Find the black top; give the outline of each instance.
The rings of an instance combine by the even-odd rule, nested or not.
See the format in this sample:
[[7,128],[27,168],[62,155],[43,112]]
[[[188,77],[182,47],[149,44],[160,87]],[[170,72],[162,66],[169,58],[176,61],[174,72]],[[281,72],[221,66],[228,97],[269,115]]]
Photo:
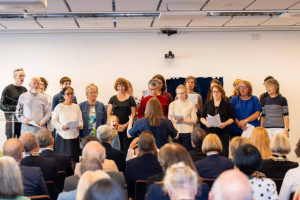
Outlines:
[[66,172],[66,177],[74,175],[74,172],[72,166],[71,160],[71,156],[63,154],[56,153],[52,150],[48,149],[44,149],[40,154],[40,156],[48,158],[54,158],[56,160],[58,171],[62,171]]
[[[234,110],[232,106],[229,102],[227,102],[222,99],[217,110],[217,111],[220,116],[221,121],[222,123],[227,121],[227,120],[231,118],[234,121],[236,117],[235,116]],[[206,119],[206,118],[208,115],[215,116],[215,111],[214,100],[211,100],[204,105],[201,117]],[[225,133],[230,134],[230,130],[228,126],[227,126],[223,129],[221,129],[217,127],[208,128],[208,132],[211,133],[218,133],[216,134]]]
[[106,158],[111,160],[115,161],[115,162],[117,166],[119,171],[123,172],[125,175],[126,159],[126,154],[122,151],[112,148],[112,146],[108,143],[102,142],[101,144],[103,145],[106,150]]
[[260,103],[262,106],[263,99],[269,97],[269,96],[268,92],[264,92],[266,93],[262,93],[259,98]]
[[285,175],[288,170],[298,167],[298,163],[297,162],[287,161],[281,161],[267,160],[263,160],[262,163],[262,167],[259,171],[265,174],[267,178],[284,178]]
[[27,90],[25,87],[21,86],[16,86],[12,84],[10,84],[3,90],[1,98],[0,109],[5,112],[12,112],[16,111],[16,107],[18,102],[19,96],[24,93],[28,91]]
[[153,184],[158,183],[156,182],[161,182],[163,179],[165,175],[165,172],[162,172],[162,173],[149,177],[147,183],[146,187],[146,191],[148,191],[150,186]]
[[196,148],[189,152],[194,163],[199,160],[201,160],[207,157],[207,155],[202,152],[202,148],[200,147],[196,147]]
[[113,114],[119,118],[119,124],[123,124],[127,123],[129,119],[129,115],[131,115],[131,107],[136,107],[136,104],[134,99],[131,95],[127,100],[123,101],[119,101],[117,97],[117,95],[113,95],[115,96],[111,97],[108,103],[108,104],[112,104],[113,108],[112,107]]

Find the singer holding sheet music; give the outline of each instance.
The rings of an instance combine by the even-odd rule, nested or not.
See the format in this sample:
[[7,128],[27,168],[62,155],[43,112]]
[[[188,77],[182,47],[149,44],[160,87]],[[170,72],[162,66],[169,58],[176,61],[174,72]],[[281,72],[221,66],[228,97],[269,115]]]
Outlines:
[[[63,96],[65,100],[64,102],[56,106],[53,112],[52,119],[52,123],[54,127],[57,131],[56,146],[56,153],[66,154],[72,156],[72,163],[78,161],[80,153],[79,138],[79,130],[81,130],[83,126],[83,122],[82,115],[80,108],[77,104],[72,103],[74,96],[74,92],[73,88],[69,87],[65,87],[62,91]],[[66,122],[76,122],[79,121],[79,126],[72,129],[72,128],[66,126]]]
[[[200,120],[207,128],[207,133],[215,133],[220,139],[222,143],[223,149],[222,153],[220,154],[223,156],[228,157],[229,153],[229,144],[230,130],[228,126],[233,123],[235,119],[235,115],[234,110],[230,103],[226,101],[225,91],[221,85],[216,85],[212,87],[211,97],[209,98],[213,99],[207,102],[206,102],[203,108],[202,115]],[[208,124],[206,118],[209,115],[214,116],[216,115],[219,114],[221,122],[221,124],[217,127],[213,127]]]

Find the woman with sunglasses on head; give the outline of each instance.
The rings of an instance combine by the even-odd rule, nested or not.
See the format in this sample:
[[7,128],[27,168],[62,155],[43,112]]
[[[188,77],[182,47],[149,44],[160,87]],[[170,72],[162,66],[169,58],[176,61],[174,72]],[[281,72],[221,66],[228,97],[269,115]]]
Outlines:
[[[231,104],[234,109],[234,110],[236,117],[235,122],[228,127],[230,127],[231,135],[231,139],[237,136],[241,136],[243,132],[247,130],[248,129],[247,124],[248,123],[253,126],[256,127],[260,126],[258,119],[262,110],[260,104],[259,100],[256,96],[252,95],[252,88],[251,83],[245,80],[241,80],[239,83],[238,88],[238,95],[232,97],[230,101]],[[250,135],[242,135],[249,138],[250,138]]]

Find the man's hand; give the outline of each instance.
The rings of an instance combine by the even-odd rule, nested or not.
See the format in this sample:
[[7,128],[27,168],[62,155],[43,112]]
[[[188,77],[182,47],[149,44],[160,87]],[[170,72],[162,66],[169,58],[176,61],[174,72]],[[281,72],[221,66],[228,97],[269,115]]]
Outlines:
[[26,118],[24,121],[25,126],[26,125],[30,125],[29,122],[30,121]]
[[138,142],[138,137],[136,137],[131,143],[129,147],[129,149],[133,149],[137,147],[138,145],[137,140]]
[[37,125],[41,127],[43,125],[42,122],[39,122]]

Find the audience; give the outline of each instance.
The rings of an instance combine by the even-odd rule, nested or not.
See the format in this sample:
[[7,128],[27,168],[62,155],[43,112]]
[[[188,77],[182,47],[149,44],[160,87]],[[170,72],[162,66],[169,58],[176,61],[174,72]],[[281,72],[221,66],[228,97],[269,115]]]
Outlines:
[[23,190],[22,179],[20,169],[18,165],[15,160],[12,157],[6,156],[0,158],[0,199],[5,200],[5,199],[22,200],[31,200],[23,195]]
[[21,161],[23,157],[23,146],[20,140],[15,138],[11,138],[5,142],[3,148],[3,152],[4,156],[9,156],[15,159],[19,166],[21,171],[23,185],[24,191],[24,196],[48,195],[48,192],[47,187],[45,183],[41,169],[38,167],[30,167],[22,165],[20,165]]
[[122,151],[112,148],[111,143],[113,138],[112,135],[112,129],[107,125],[102,125],[97,128],[97,136],[103,147],[105,148],[106,152],[106,158],[114,161],[116,164],[118,168],[118,170],[124,173],[125,173],[126,161],[126,154]]
[[58,190],[62,189],[62,186],[60,182],[59,183],[59,178],[57,165],[55,159],[51,158],[45,158],[40,156],[38,152],[39,152],[39,147],[36,135],[32,133],[28,132],[25,132],[20,138],[21,141],[23,145],[25,152],[25,156],[26,157],[21,160],[21,165],[23,165],[31,167],[38,167],[41,169],[45,181],[53,181],[55,184]]
[[252,132],[250,140],[251,142],[259,151],[263,160],[268,159],[272,156],[272,152],[270,148],[270,139],[268,133],[266,129],[262,127],[256,127]]
[[108,179],[101,179],[103,180],[99,180],[92,184],[86,192],[83,200],[126,200],[125,196],[123,192],[119,186],[114,182]]
[[177,143],[171,143],[163,146],[159,152],[158,156],[158,160],[164,171],[162,173],[149,177],[147,184],[147,191],[148,189],[147,199],[153,199],[157,200],[158,199],[167,200],[171,197],[164,192],[162,182],[165,176],[166,171],[174,164],[182,162],[186,166],[196,173],[198,179],[197,184],[198,186],[196,191],[196,195],[192,196],[197,199],[206,200],[208,196],[209,189],[207,184],[202,182],[202,178],[200,178],[198,174],[194,164],[188,152],[184,147]]
[[209,134],[204,138],[202,146],[202,150],[207,156],[207,158],[205,158],[196,162],[195,161],[195,166],[200,176],[200,177],[210,179],[215,179],[223,172],[230,169],[233,169],[233,165],[232,161],[228,158],[219,155],[222,151],[223,147],[221,142],[219,138],[216,134]]
[[[291,193],[296,191],[299,186],[300,180],[300,167],[296,167],[298,168],[295,168],[288,170],[284,178],[281,188],[279,196],[279,200],[288,200],[290,196]],[[300,157],[300,139],[296,145],[295,153],[298,158]]]
[[206,135],[206,131],[200,128],[195,128],[191,134],[191,144],[194,149],[193,150],[189,152],[192,159],[194,163],[197,161],[207,157],[202,151],[202,144],[204,139]]
[[66,177],[73,175],[74,175],[74,171],[72,167],[71,158],[69,155],[62,154],[56,153],[53,151],[54,143],[54,139],[50,131],[46,129],[40,129],[36,134],[38,141],[40,149],[40,156],[47,158],[55,158],[58,170],[58,171],[62,171],[66,172]]
[[242,145],[246,144],[250,144],[251,142],[248,138],[244,137],[237,136],[233,138],[230,143],[230,150],[232,158],[234,159],[235,153],[237,148]]
[[248,176],[252,189],[252,194],[254,199],[257,200],[276,200],[278,199],[278,195],[276,190],[276,186],[273,180],[269,179],[270,178],[265,178],[258,173],[253,173],[258,170],[259,170],[262,164],[262,159],[260,154],[257,148],[254,146],[250,144],[246,144],[241,146],[236,150],[234,161],[235,167]]
[[157,159],[157,156],[153,154],[155,149],[155,140],[153,136],[150,132],[149,132],[144,131],[140,136],[138,140],[138,148],[141,154],[141,156],[127,161],[125,174],[126,178],[128,195],[130,197],[134,197],[135,189],[135,182],[138,180],[148,180],[149,177],[158,174],[162,172],[162,169]]
[[[252,191],[252,190],[247,177],[242,173],[237,170],[228,170],[220,175],[214,183],[212,188],[209,194],[209,200],[253,200]],[[257,199],[255,200],[260,200],[261,198]]]
[[271,143],[270,147],[273,154],[268,160],[263,160],[262,165],[262,167],[260,171],[265,174],[268,178],[284,178],[285,175],[288,170],[298,167],[298,163],[296,162],[289,161],[289,159],[285,156],[291,151],[291,147],[290,142],[287,136],[283,134],[276,134],[271,141]]
[[82,147],[83,149],[86,145],[88,143],[92,141],[95,141],[100,142],[96,136],[92,135],[89,135],[85,137],[82,142]]

